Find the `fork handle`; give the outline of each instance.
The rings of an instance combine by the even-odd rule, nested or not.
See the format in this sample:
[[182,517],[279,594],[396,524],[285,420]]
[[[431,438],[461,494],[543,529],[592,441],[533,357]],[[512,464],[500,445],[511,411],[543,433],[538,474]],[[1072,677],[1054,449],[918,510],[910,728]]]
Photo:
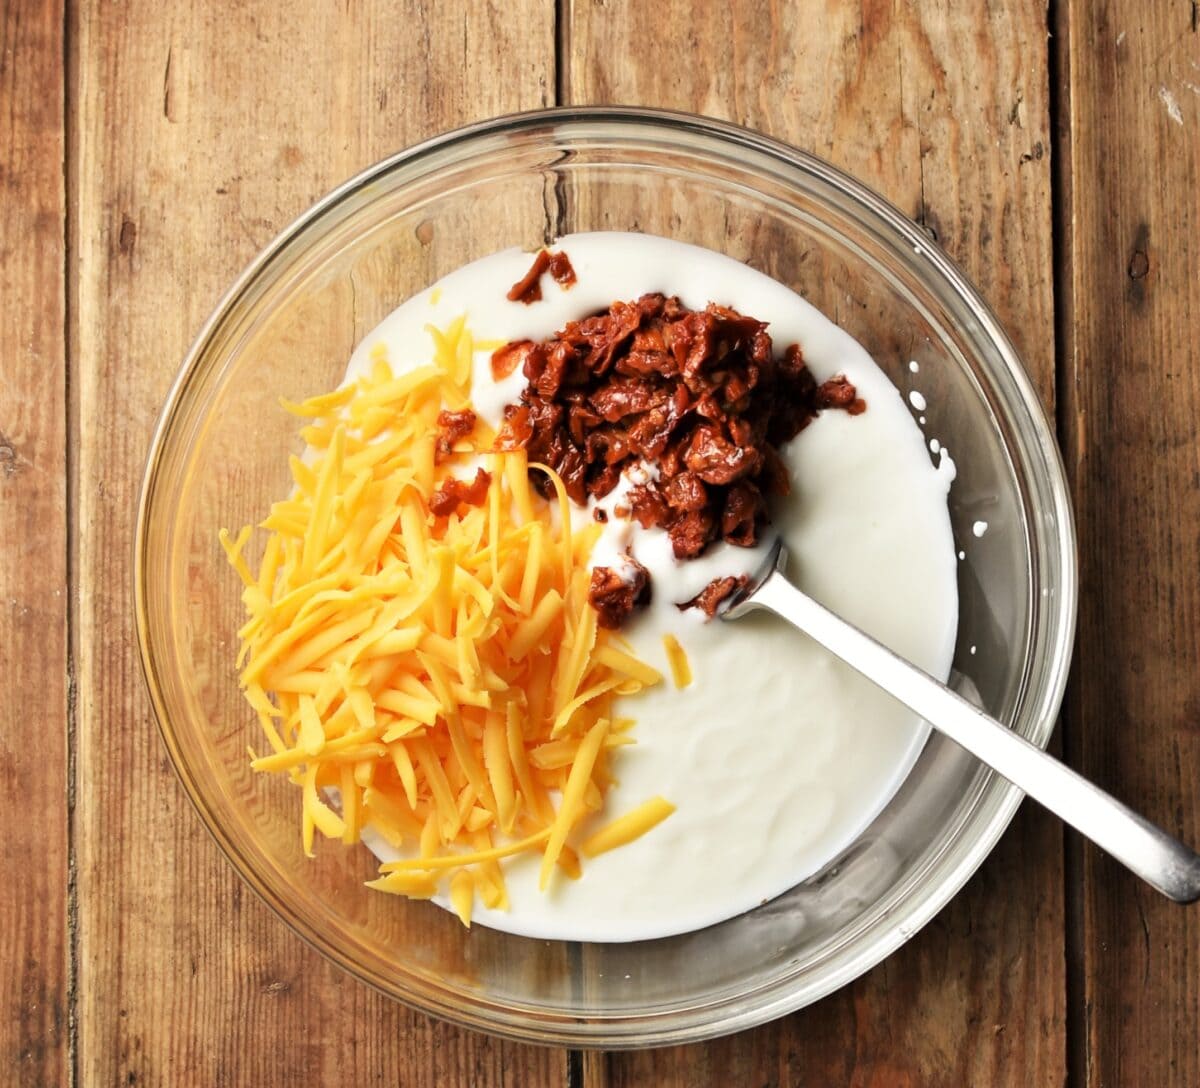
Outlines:
[[1200,900],[1200,856],[1082,776],[1008,728],[853,625],[840,618],[796,588],[776,568],[737,609],[764,608],[787,620],[927,721],[931,725],[1046,807],[1168,898],[1183,904]]

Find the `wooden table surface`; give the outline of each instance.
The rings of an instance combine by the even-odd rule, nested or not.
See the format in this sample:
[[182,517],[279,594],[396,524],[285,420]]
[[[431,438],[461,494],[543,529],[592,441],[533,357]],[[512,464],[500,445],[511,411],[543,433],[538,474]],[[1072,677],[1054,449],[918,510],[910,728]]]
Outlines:
[[1056,423],[1078,517],[1082,591],[1074,674],[1057,741],[1073,765],[1193,844],[1200,841],[1200,13],[1194,0],[827,1],[822,3],[587,0],[190,1],[10,0],[0,10],[0,923],[0,1083],[23,1085],[398,1083],[409,1085],[1180,1085],[1200,1085],[1200,910],[1170,906],[1029,804],[960,896],[900,952],[833,997],[772,1025],[706,1045],[634,1054],[581,1054],[502,1043],[436,1022],[382,998],[337,971],[291,935],[239,881],[191,812],[155,732],[137,663],[130,595],[131,536],[141,468],[155,417],[186,347],[227,283],[275,233],[337,182],[396,149],[463,122],[558,103],[640,103],[702,112],[752,126],[846,167],[914,217],[972,276],[1016,340]]

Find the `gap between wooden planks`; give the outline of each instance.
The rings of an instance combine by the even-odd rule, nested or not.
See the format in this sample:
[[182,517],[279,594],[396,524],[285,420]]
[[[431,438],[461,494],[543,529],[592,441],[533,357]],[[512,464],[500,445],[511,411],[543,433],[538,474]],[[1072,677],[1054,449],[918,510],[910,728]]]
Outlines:
[[66,411],[66,347],[64,335],[64,125],[60,3],[16,3],[0,8],[0,289],[5,308],[0,327],[0,828],[0,1082],[45,1086],[64,1082],[68,1069],[67,933],[68,845],[67,744],[69,692],[68,653]]

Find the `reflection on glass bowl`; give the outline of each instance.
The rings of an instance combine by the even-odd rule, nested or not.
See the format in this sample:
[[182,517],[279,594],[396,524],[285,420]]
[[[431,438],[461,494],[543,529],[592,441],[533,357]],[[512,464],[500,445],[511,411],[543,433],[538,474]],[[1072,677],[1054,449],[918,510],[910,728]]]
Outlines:
[[231,666],[242,602],[216,542],[218,527],[251,523],[287,486],[285,450],[298,450],[293,420],[277,406],[280,390],[334,387],[356,342],[401,301],[465,262],[512,245],[534,247],[565,232],[636,229],[702,245],[740,259],[799,291],[860,341],[904,394],[920,386],[928,429],[952,450],[958,471],[950,509],[962,559],[954,683],[1030,740],[1045,746],[1061,699],[1073,635],[1076,583],[1073,531],[1066,489],[1051,432],[1012,346],[974,289],[915,225],[861,185],[818,160],[745,130],[696,117],[633,109],[565,109],[503,118],[446,135],[395,156],[343,186],[295,223],[252,264],[203,329],[173,387],[151,449],[139,514],[134,581],[143,666],[164,741],[200,817],[238,871],[299,936],[369,985],[423,1010],[484,1031],[545,1043],[622,1047],[688,1042],[747,1028],[810,1003],[866,971],[907,939],[953,896],[992,848],[1016,809],[1020,794],[940,738],[932,737],[904,786],[861,838],[818,875],[757,910],[694,934],[634,944],[594,945],[531,940],[477,928],[467,932],[448,913],[362,888],[375,872],[370,853],[331,845],[310,862],[302,856],[290,786],[250,771],[245,752],[252,728]]

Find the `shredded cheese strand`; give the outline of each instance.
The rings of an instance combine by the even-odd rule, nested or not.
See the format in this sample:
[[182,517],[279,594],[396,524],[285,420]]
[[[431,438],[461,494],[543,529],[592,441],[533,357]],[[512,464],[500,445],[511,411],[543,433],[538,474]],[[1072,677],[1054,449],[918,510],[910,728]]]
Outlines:
[[656,796],[602,827],[583,841],[580,848],[585,857],[593,857],[627,844],[644,835],[676,811],[675,806],[661,797]]
[[[610,754],[631,741],[629,718],[613,719],[612,698],[659,683],[662,676],[600,630],[588,599],[588,558],[599,527],[572,532],[566,486],[547,465],[530,464],[524,450],[494,450],[492,430],[481,424],[442,461],[437,455],[438,414],[467,406],[476,343],[461,316],[444,329],[431,329],[431,363],[395,377],[382,345],[372,349],[370,374],[329,393],[283,405],[309,422],[301,431],[311,454],[288,459],[294,487],[258,525],[266,537],[253,570],[254,528],[219,535],[221,544],[244,589],[238,665],[245,696],[267,739],[269,754],[251,757],[256,770],[288,775],[299,790],[302,844],[311,856],[318,835],[352,845],[368,827],[411,858],[383,865],[372,888],[417,899],[443,894],[465,925],[470,925],[476,899],[489,909],[508,908],[502,861],[521,853],[541,853],[541,886],[556,872],[575,879],[589,851],[570,842],[585,816],[600,809],[611,779]],[[429,510],[434,493],[471,456],[488,455],[491,477],[485,501],[437,519]],[[594,853],[643,834],[666,816],[643,805],[585,840]],[[547,475],[559,505],[557,512],[529,486],[532,470]]]

